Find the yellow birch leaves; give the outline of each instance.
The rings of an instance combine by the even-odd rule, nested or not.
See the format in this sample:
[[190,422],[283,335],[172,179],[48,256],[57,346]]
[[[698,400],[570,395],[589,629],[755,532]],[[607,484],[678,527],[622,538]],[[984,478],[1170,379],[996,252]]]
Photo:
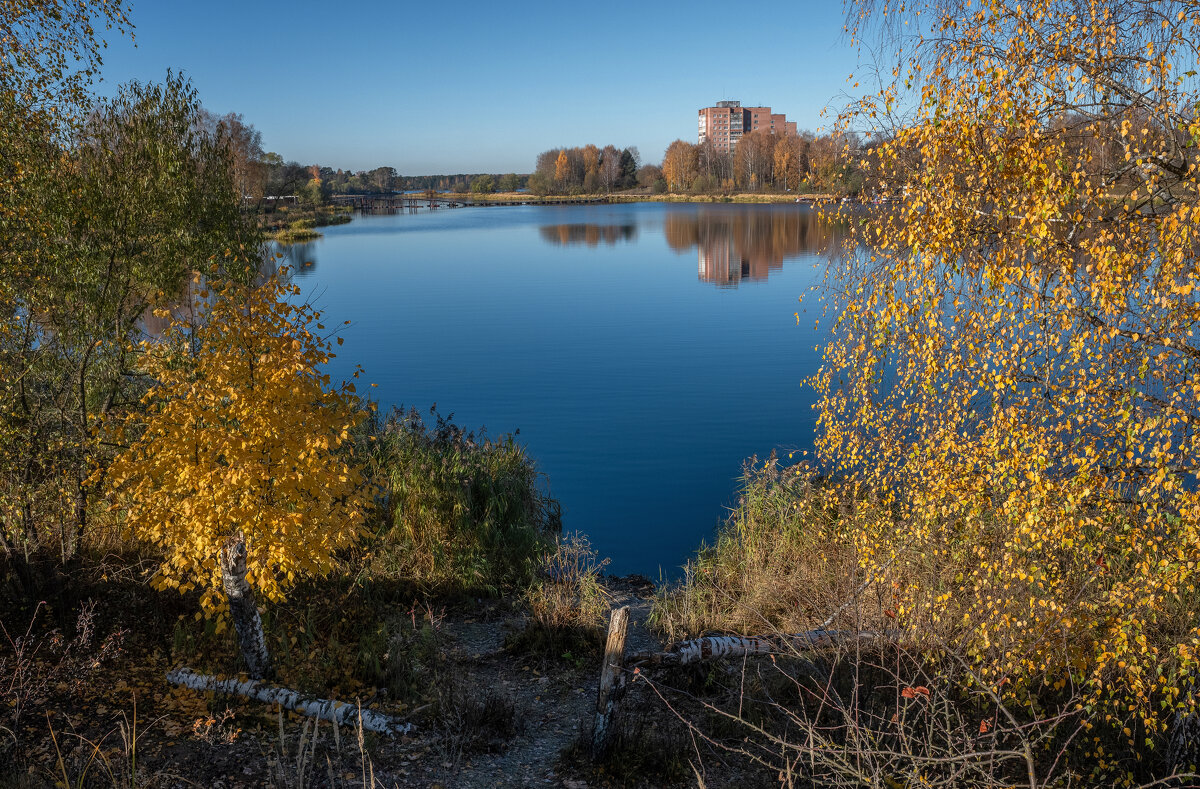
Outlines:
[[269,599],[279,601],[300,576],[322,574],[333,568],[335,551],[354,542],[363,524],[364,484],[348,450],[349,432],[364,415],[356,407],[353,383],[333,389],[320,367],[332,357],[327,340],[315,334],[320,316],[312,307],[287,301],[299,291],[274,277],[258,287],[224,283],[212,287],[211,300],[194,325],[175,319],[162,341],[144,341],[142,371],[154,382],[139,413],[132,414],[118,433],[129,446],[109,469],[109,480],[133,536],[151,542],[163,552],[164,562],[152,581],[157,588],[201,589],[203,609],[210,614],[222,608],[217,551],[226,537],[239,530],[245,534],[249,583]]
[[[1191,646],[1200,634],[1200,500],[1196,488],[1200,408],[1200,305],[1193,289],[1200,269],[1200,158],[1193,144],[1197,83],[1175,77],[1198,68],[1200,3],[1190,0],[1138,3],[987,0],[971,4],[934,0],[921,4],[923,39],[903,42],[899,74],[915,75],[910,118],[875,137],[865,153],[879,188],[895,199],[858,233],[863,248],[840,263],[834,334],[815,382],[821,394],[819,448],[837,475],[895,505],[897,520],[854,536],[865,565],[890,580],[913,632],[935,633],[977,660],[980,678],[1010,688],[1073,685],[1087,699],[1143,732],[1157,733],[1177,672],[1197,669]],[[893,105],[897,84],[851,108],[843,123],[859,129]]]

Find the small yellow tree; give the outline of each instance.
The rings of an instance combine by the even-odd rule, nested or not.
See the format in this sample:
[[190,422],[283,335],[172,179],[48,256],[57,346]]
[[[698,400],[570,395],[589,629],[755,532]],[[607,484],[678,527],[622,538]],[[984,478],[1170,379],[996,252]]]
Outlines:
[[299,576],[325,573],[333,567],[335,551],[352,543],[360,533],[364,498],[362,478],[345,449],[351,429],[363,416],[354,406],[352,382],[333,388],[319,368],[333,356],[328,340],[314,333],[323,329],[318,312],[308,305],[288,302],[299,290],[275,277],[255,288],[227,283],[213,288],[211,301],[197,326],[175,319],[162,342],[145,341],[143,370],[156,382],[144,399],[144,411],[130,417],[121,430],[130,444],[109,470],[109,479],[132,534],[159,546],[165,557],[152,583],[157,589],[202,590],[201,605],[209,616],[223,609],[222,551],[233,541],[245,560],[244,581],[271,601],[279,601]]
[[561,149],[556,160],[555,171],[555,180],[561,183],[567,181],[571,174],[570,163],[565,149]]

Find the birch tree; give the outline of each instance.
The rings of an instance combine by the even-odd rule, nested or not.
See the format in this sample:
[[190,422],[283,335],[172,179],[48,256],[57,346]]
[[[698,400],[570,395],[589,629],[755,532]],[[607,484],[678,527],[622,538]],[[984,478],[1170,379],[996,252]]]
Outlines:
[[[199,590],[201,607],[208,616],[232,609],[242,646],[261,644],[254,593],[279,602],[300,577],[325,574],[335,566],[335,552],[353,543],[361,531],[366,496],[360,470],[347,452],[350,432],[364,414],[356,408],[353,382],[332,388],[321,367],[334,356],[318,312],[293,300],[300,290],[274,277],[259,287],[225,283],[198,295],[212,298],[198,325],[175,319],[164,341],[144,341],[141,370],[156,383],[145,396],[142,412],[129,417],[117,435],[129,445],[110,467],[114,504],[134,536],[161,549],[164,558],[152,581],[155,589]],[[246,654],[253,673],[266,674],[265,660]]]
[[978,678],[1018,707],[1036,703],[1031,689],[1076,687],[1089,719],[1135,747],[1161,740],[1172,719],[1195,711],[1197,698],[1184,678],[1195,673],[1200,559],[1200,495],[1196,486],[1200,409],[1200,304],[1196,288],[1200,247],[1199,92],[1200,4],[1192,0],[986,0],[982,3],[924,2],[893,8],[851,1],[851,29],[861,37],[882,26],[900,57],[887,85],[848,109],[842,128],[869,129],[878,143],[855,157],[855,164],[878,175],[871,187],[899,198],[885,211],[849,218],[865,251],[844,257],[837,273],[833,333],[818,375],[820,450],[832,473],[897,513],[853,536],[863,563],[894,590],[896,620],[914,633],[937,633],[974,663]]

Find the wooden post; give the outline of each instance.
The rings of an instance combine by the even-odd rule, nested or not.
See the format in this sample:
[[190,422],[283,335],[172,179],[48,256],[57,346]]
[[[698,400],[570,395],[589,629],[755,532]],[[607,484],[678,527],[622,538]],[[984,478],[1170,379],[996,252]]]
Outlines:
[[612,611],[607,636],[605,652],[601,669],[593,732],[592,749],[593,758],[601,756],[608,748],[611,735],[612,720],[618,698],[623,687],[623,675],[625,644],[627,632],[629,608],[626,606]]
[[220,566],[223,585],[230,607],[231,616],[238,639],[241,652],[247,666],[247,672],[252,679],[261,680],[268,678],[271,674],[270,659],[266,644],[262,625],[252,589],[246,579],[246,547],[243,533],[238,532],[227,540],[220,552]]

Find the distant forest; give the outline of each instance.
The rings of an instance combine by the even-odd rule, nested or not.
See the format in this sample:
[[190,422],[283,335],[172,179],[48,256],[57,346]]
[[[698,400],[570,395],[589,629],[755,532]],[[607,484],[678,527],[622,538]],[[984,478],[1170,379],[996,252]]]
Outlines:
[[[514,191],[527,188],[529,174],[465,174],[445,175],[401,176],[396,179],[396,189],[401,191],[434,189],[439,191],[466,192],[472,190],[477,191]],[[483,188],[490,184],[491,188]]]
[[229,149],[236,190],[248,201],[258,202],[295,195],[305,203],[322,204],[334,195],[357,194],[374,194],[398,191],[435,189],[439,191],[466,192],[516,191],[528,186],[529,174],[454,174],[401,176],[390,165],[356,171],[284,160],[278,153],[263,150],[261,133],[238,112],[220,116],[202,110],[200,124],[208,132],[224,141]]

